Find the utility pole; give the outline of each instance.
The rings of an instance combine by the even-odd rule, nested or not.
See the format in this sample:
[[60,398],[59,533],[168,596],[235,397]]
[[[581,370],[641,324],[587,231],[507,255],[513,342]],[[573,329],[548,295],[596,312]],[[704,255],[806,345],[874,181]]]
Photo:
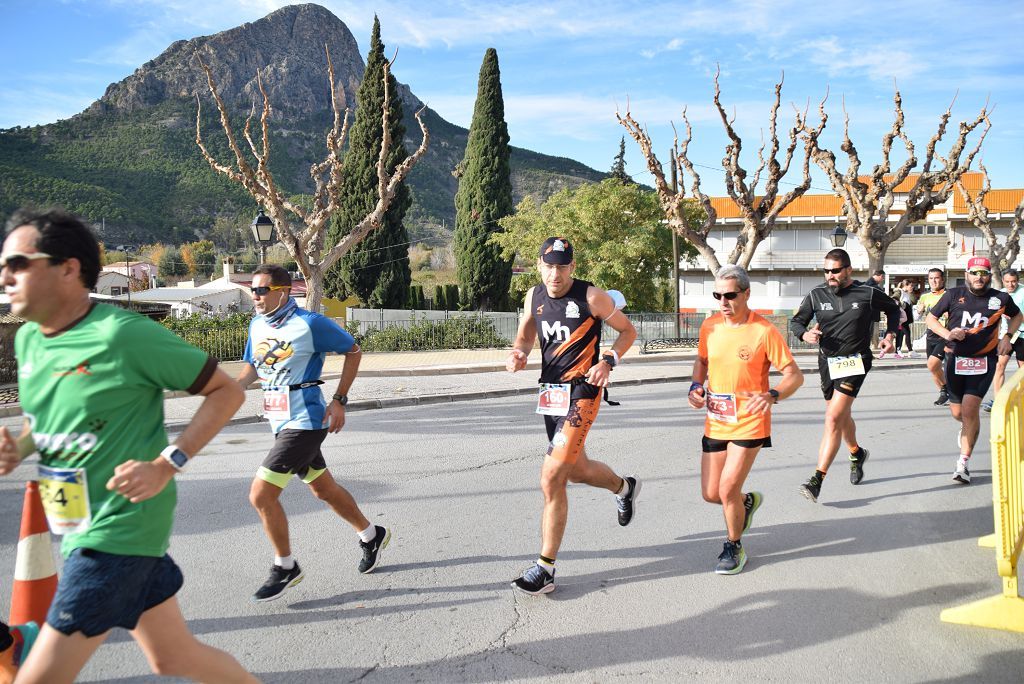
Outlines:
[[[673,308],[675,323],[675,335],[676,339],[681,339],[681,326],[679,310],[680,295],[679,288],[679,254],[678,235],[674,229],[671,230],[672,236],[673,266],[673,283],[674,303]],[[669,157],[672,161],[671,168],[671,174],[672,190],[675,195],[678,191],[677,165],[675,159],[675,149],[670,151]]]

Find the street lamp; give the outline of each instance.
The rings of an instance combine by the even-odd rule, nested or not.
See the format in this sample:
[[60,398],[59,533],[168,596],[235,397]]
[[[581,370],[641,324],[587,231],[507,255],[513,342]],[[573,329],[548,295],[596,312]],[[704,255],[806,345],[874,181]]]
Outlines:
[[844,246],[848,236],[846,231],[841,226],[837,224],[829,236],[834,247],[841,248]]
[[271,244],[273,240],[273,235],[274,223],[272,219],[266,216],[261,209],[251,224],[252,233],[258,245],[259,253],[259,264],[264,265],[266,258],[266,252],[267,246]]

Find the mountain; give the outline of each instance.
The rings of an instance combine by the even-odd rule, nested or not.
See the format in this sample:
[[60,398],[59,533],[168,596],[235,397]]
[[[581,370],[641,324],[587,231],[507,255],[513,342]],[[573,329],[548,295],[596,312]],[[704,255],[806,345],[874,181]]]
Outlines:
[[[208,62],[242,144],[241,129],[254,101],[261,102],[255,74],[259,72],[271,104],[271,168],[281,189],[300,201],[313,190],[308,167],[325,156],[325,135],[331,121],[330,96],[324,45],[330,49],[341,107],[355,107],[355,95],[365,66],[355,39],[344,23],[322,6],[306,4],[285,7],[261,19],[217,34],[176,42],[122,81],[110,85],[102,97],[77,116],[53,124],[0,130],[0,213],[6,215],[23,204],[62,205],[102,225],[106,242],[180,242],[207,235],[217,216],[247,216],[255,213],[255,202],[239,187],[210,170],[195,144],[197,95],[202,104],[201,128],[210,152],[225,164],[234,161],[196,54]],[[414,202],[405,220],[413,238],[446,243],[454,222],[455,168],[462,158],[469,131],[445,121],[438,113],[426,107],[424,114],[431,136],[430,149],[409,177]],[[513,183],[517,201],[528,194],[543,198],[565,187],[602,179],[606,175],[573,160],[512,148]],[[408,134],[405,144],[410,153],[419,145],[421,135],[412,114],[423,105],[407,85],[400,86]]]

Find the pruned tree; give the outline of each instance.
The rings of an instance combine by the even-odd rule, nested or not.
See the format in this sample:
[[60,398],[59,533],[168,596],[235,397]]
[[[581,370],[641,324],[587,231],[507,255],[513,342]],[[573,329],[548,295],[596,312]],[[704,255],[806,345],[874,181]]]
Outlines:
[[1015,208],[1006,240],[1001,245],[992,225],[992,217],[984,200],[991,189],[990,179],[984,164],[979,161],[979,168],[983,178],[982,186],[973,196],[961,179],[957,179],[956,186],[966,205],[968,217],[984,236],[989,246],[990,256],[995,282],[999,282],[1003,272],[1011,267],[1020,253],[1020,234],[1024,212],[1024,195]]
[[234,165],[220,163],[209,153],[201,137],[201,101],[197,93],[196,142],[206,160],[215,171],[242,185],[275,223],[278,238],[284,245],[306,280],[306,307],[318,312],[323,294],[324,272],[380,225],[384,215],[410,171],[425,153],[429,142],[429,132],[422,118],[422,109],[415,114],[423,136],[419,149],[394,168],[394,173],[387,172],[387,154],[391,147],[389,118],[391,91],[387,83],[393,60],[384,64],[384,101],[381,114],[383,135],[381,151],[377,164],[377,203],[336,245],[325,244],[327,222],[338,208],[340,189],[346,180],[342,171],[342,152],[349,127],[350,110],[346,109],[343,121],[338,107],[334,69],[329,50],[325,45],[333,116],[333,124],[326,137],[327,154],[325,160],[311,165],[310,174],[315,186],[312,208],[308,209],[292,201],[278,187],[269,168],[270,145],[269,124],[271,106],[259,72],[256,80],[263,100],[260,122],[262,136],[259,148],[253,139],[251,128],[256,109],[255,101],[244,126],[243,135],[256,165],[243,152],[229,120],[227,108],[220,96],[211,70],[198,52],[196,56],[206,75],[208,86],[219,111],[221,124],[235,158]]
[[[748,183],[748,172],[741,163],[742,140],[735,130],[735,114],[730,116],[722,104],[719,80],[720,70],[714,76],[714,103],[729,139],[722,162],[728,196],[736,204],[742,220],[735,245],[725,261],[748,268],[758,247],[770,234],[780,213],[810,188],[810,160],[805,143],[802,181],[780,197],[778,187],[790,169],[805,121],[805,116],[798,112],[790,130],[781,163],[779,157],[782,147],[776,126],[784,77],[775,85],[775,98],[770,108],[767,141],[763,137],[758,153],[758,163]],[[680,142],[677,131],[674,140],[671,162],[682,180],[677,191],[667,182],[661,163],[654,152],[648,132],[636,122],[627,108],[625,115],[616,114],[618,120],[638,144],[652,173],[665,216],[673,230],[693,244],[714,273],[722,264],[707,238],[717,222],[717,214],[708,195],[701,190],[701,179],[689,155],[689,145],[694,137],[685,107],[682,114],[686,129],[686,137]],[[691,193],[704,210],[705,220],[697,227],[687,220],[684,202],[686,173],[691,177]],[[757,193],[763,177],[764,183],[762,194]]]
[[[825,173],[837,195],[842,200],[847,232],[855,234],[868,253],[870,271],[883,268],[887,248],[903,234],[908,226],[925,218],[933,208],[946,202],[953,191],[956,183],[969,168],[975,156],[979,152],[989,126],[984,128],[976,145],[961,162],[970,134],[988,119],[987,104],[973,121],[963,121],[946,157],[936,153],[936,147],[945,135],[953,104],[941,115],[937,129],[926,146],[924,160],[906,192],[905,205],[894,210],[898,188],[910,178],[911,172],[919,165],[915,145],[905,131],[905,121],[900,91],[896,89],[894,99],[894,121],[891,129],[882,138],[882,161],[874,167],[869,175],[860,176],[861,162],[858,151],[849,136],[849,116],[844,106],[844,133],[840,149],[849,157],[846,173],[838,172],[835,153],[820,146],[820,135],[825,129],[828,118],[825,108],[828,93],[819,104],[820,122],[814,129],[804,124],[803,135],[813,160]],[[894,172],[891,161],[892,147],[897,139],[901,141],[906,153],[906,159]],[[942,168],[931,169],[937,161]]]

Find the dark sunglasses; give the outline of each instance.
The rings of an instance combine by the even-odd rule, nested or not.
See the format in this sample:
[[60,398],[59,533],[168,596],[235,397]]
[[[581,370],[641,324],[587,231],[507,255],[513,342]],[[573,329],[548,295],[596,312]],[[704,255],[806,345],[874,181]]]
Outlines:
[[12,274],[24,271],[29,267],[33,261],[43,259],[54,259],[54,257],[48,254],[40,252],[29,254],[14,252],[0,256],[0,270],[5,268]]
[[276,286],[273,285],[269,286],[262,286],[250,287],[252,294],[259,296],[265,296],[271,292],[288,288],[288,286]]
[[831,274],[835,275],[840,273],[848,267],[842,267],[833,269],[825,268],[823,269],[825,274]]
[[717,300],[721,300],[723,297],[727,300],[731,301],[736,299],[744,290],[740,290],[738,291],[733,291],[721,293],[717,292],[712,293],[713,297]]
[[981,277],[987,277],[991,276],[991,272],[984,270],[971,270],[967,272],[972,276]]

